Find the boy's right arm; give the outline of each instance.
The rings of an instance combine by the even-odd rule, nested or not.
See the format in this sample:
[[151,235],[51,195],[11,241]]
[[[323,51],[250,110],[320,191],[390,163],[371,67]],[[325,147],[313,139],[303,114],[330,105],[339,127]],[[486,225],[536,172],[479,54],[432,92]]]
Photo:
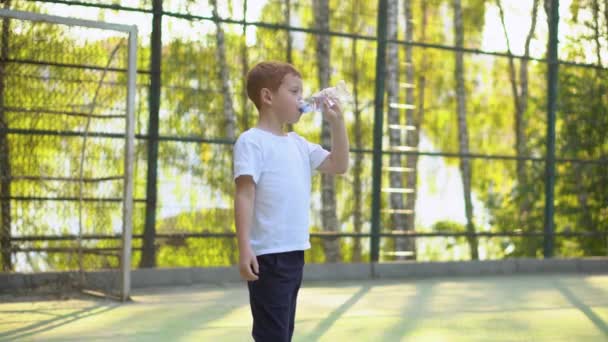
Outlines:
[[241,277],[246,280],[251,281],[258,279],[259,269],[256,256],[252,249],[249,241],[250,229],[252,223],[255,192],[255,184],[252,177],[244,174],[236,179],[235,208],[235,220],[239,252],[239,269]]

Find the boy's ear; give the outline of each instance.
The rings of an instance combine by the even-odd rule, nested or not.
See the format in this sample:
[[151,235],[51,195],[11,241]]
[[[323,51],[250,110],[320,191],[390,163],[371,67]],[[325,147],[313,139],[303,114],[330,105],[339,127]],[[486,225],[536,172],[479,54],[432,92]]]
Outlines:
[[272,103],[272,92],[267,88],[262,88],[261,91],[261,97],[262,103],[264,103],[268,105],[271,105]]

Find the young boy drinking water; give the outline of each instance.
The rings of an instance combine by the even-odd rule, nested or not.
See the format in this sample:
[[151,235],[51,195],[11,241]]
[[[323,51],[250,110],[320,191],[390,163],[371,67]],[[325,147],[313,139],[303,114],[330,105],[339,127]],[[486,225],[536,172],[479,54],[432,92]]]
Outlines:
[[323,104],[323,117],[330,125],[332,142],[330,152],[293,132],[285,133],[284,125],[297,123],[301,115],[299,103],[302,99],[302,82],[300,73],[291,65],[283,62],[261,62],[250,70],[247,76],[247,94],[259,111],[259,120],[256,126],[242,133],[234,144],[234,177],[236,185],[235,202],[235,216],[239,253],[239,269],[241,277],[247,281],[253,322],[252,335],[255,341],[290,341],[293,335],[297,296],[301,284],[304,261],[304,250],[310,248],[309,235],[309,213],[312,175],[314,170],[329,174],[343,174],[348,168],[349,151],[347,134],[340,101],[336,98],[326,99]]

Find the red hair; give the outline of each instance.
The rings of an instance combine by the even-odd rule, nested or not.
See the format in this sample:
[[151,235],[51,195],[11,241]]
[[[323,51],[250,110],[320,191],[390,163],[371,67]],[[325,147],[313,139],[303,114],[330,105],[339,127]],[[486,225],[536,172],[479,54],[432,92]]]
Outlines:
[[301,78],[301,75],[294,66],[288,63],[276,61],[266,61],[259,63],[248,72],[246,86],[248,96],[258,109],[258,111],[261,107],[261,91],[264,87],[274,92],[277,91],[286,75],[291,74]]

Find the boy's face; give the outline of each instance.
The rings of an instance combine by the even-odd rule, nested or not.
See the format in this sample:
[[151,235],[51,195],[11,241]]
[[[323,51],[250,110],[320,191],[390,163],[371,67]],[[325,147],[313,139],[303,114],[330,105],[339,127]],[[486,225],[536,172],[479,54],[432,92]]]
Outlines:
[[300,77],[292,74],[287,74],[284,78],[278,90],[273,95],[272,106],[273,110],[281,121],[288,124],[292,124],[297,122],[301,115],[298,104],[302,97],[302,81]]

